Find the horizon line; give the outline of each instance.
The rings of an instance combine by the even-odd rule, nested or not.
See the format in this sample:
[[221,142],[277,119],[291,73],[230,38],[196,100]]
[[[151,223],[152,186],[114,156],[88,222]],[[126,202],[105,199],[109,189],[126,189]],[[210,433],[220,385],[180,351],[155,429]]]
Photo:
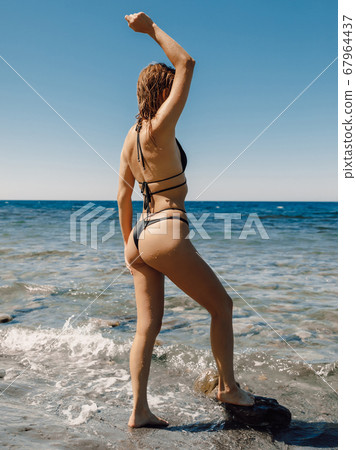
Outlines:
[[[256,202],[285,203],[296,203],[300,202],[319,203],[338,203],[338,200],[185,200],[185,203],[190,202],[251,202]],[[91,199],[0,199],[0,202],[10,202],[14,201],[29,202],[39,201],[48,202],[56,202],[54,201],[62,202],[66,201],[71,202],[106,202],[116,202],[116,200],[110,199],[112,200],[99,199],[95,200]],[[132,200],[132,202],[138,202],[142,203],[142,200]]]

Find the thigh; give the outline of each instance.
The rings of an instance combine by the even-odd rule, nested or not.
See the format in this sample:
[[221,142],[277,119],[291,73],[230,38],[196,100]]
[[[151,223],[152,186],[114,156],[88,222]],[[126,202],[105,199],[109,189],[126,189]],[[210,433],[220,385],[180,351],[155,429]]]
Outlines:
[[134,283],[137,311],[137,326],[138,330],[141,330],[154,327],[158,333],[161,326],[164,310],[164,275],[160,272],[144,263],[132,267]]
[[232,303],[231,299],[215,273],[199,254],[189,239],[182,238],[178,240],[172,239],[171,234],[167,233],[168,234],[157,237],[145,237],[140,244],[141,257],[146,264],[169,277],[174,284],[175,284],[188,295],[213,314],[223,307],[232,307]]
[[126,248],[126,258],[131,267],[134,282],[137,312],[137,320],[138,330],[153,326],[154,325],[159,327],[164,313],[164,274],[144,262],[142,258],[142,251],[137,249],[133,239],[133,232],[131,232]]

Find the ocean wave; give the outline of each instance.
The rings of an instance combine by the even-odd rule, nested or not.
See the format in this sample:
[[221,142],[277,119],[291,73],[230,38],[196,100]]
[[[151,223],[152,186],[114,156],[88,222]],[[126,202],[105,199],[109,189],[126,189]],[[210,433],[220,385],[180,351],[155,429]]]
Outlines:
[[56,292],[57,288],[52,285],[44,285],[19,282],[12,283],[14,284],[0,286],[0,294],[12,294],[14,293],[19,294],[23,293],[40,294],[51,294]]
[[[271,379],[276,373],[280,374],[284,372],[288,377],[291,375],[299,377],[306,377],[318,375],[322,377],[327,377],[336,374],[338,370],[338,364],[336,361],[323,363],[309,363],[301,359],[297,360],[293,359],[284,359],[276,357],[272,352],[261,352],[252,349],[235,355],[235,372],[251,373],[256,372],[256,367],[260,371],[263,369],[266,373],[270,373]],[[165,364],[179,372],[191,373],[193,375],[198,376],[202,371],[216,369],[215,362],[211,354],[210,350],[199,350],[180,344],[175,345],[155,347],[154,352],[156,360]]]
[[265,372],[276,373],[276,372],[303,378],[318,375],[322,377],[327,377],[336,374],[338,370],[338,361],[319,363],[310,363],[299,357],[299,359],[290,359],[278,357],[270,352],[254,352],[243,352],[238,358],[238,364],[243,366],[245,371],[254,371],[258,366],[258,370],[264,369]]
[[[102,331],[90,321],[85,324],[74,326],[73,317],[69,318],[61,329],[47,328],[38,328],[34,329],[16,325],[12,327],[0,330],[0,348],[3,354],[22,362],[33,370],[41,372],[42,368],[61,364],[64,367],[72,367],[74,371],[82,367],[87,369],[98,367],[105,361],[113,364],[128,360],[133,338],[120,339],[116,334],[104,336]],[[280,358],[272,351],[256,351],[256,349],[248,349],[243,352],[235,354],[235,372],[251,373],[262,372],[272,378],[283,373],[288,377],[292,376],[303,378],[318,375],[324,378],[337,374],[338,363],[333,361],[322,363],[309,363],[301,359],[289,358]],[[155,364],[166,366],[177,375],[182,374],[190,376],[197,376],[205,370],[217,368],[210,349],[200,349],[184,344],[165,345],[162,341],[155,345],[152,358]],[[110,380],[106,380],[105,385],[106,389],[110,388]],[[122,374],[126,380],[126,375]]]
[[59,353],[69,358],[76,359],[77,361],[95,359],[111,359],[123,353],[126,353],[130,347],[129,343],[120,344],[115,342],[111,339],[103,336],[92,323],[75,327],[71,323],[74,316],[67,320],[62,329],[44,328],[31,329],[31,328],[16,326],[2,331],[1,335],[0,347],[5,354],[14,356],[24,354],[35,361],[38,357],[41,362],[46,358],[52,358],[54,353]]

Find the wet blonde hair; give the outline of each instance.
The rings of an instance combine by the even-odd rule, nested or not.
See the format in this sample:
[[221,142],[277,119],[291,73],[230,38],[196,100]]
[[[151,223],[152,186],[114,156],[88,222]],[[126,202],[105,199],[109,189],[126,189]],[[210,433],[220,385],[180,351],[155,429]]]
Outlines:
[[171,90],[175,74],[175,69],[163,63],[151,63],[142,70],[139,75],[137,85],[138,113],[135,117],[140,125],[144,119],[148,121],[150,138],[154,140],[152,136],[152,126],[151,121],[164,101],[169,95]]

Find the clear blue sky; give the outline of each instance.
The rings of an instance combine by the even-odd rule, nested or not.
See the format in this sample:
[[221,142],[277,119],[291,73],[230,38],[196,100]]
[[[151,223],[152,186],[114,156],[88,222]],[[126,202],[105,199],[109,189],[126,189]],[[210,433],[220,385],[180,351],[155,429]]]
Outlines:
[[[124,18],[125,14],[144,11],[164,30],[182,45],[197,61],[189,98],[175,133],[188,154],[188,200],[193,200],[337,55],[337,0],[186,1],[168,2],[164,1],[60,0],[3,0],[1,4],[0,27],[0,54],[117,170],[121,149],[128,129],[133,125],[137,111],[136,84],[140,70],[152,61],[169,62],[161,49],[149,36],[132,32]],[[300,200],[337,201],[337,61],[250,148],[201,196],[199,200]],[[0,59],[0,199],[60,199],[107,200],[116,199],[118,176]]]

